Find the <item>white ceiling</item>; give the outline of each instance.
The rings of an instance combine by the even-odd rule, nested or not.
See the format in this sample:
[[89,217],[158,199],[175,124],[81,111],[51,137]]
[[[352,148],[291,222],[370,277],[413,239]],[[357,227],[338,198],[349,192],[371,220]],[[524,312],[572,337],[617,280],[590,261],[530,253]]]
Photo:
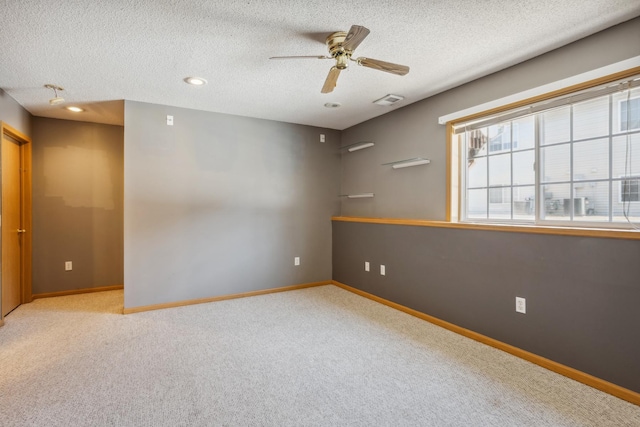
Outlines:
[[[346,128],[389,111],[389,107],[376,106],[371,102],[389,93],[404,95],[406,99],[391,109],[408,104],[520,62],[640,15],[640,0],[384,0],[317,1],[269,0],[110,0],[94,1],[8,0],[0,3],[0,86],[35,116],[40,116],[123,125],[123,99],[339,129]],[[411,72],[403,77],[353,65],[341,74],[333,94],[319,93],[333,61],[315,59],[280,61],[267,59],[279,55],[326,55],[325,37],[333,31],[348,31],[352,24],[363,25],[372,31],[353,54],[411,66]],[[54,93],[42,86],[47,83],[63,86],[66,103],[83,106],[88,110],[78,115],[47,103]],[[195,75],[209,80],[205,87],[188,86],[182,79]],[[328,102],[342,103],[341,109],[327,109],[322,105]]]

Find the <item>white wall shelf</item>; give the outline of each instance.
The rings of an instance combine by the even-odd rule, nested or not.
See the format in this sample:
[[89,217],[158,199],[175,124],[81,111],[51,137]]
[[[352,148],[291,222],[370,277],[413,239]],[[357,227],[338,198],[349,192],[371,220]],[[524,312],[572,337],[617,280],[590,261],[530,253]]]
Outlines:
[[428,164],[430,163],[430,160],[424,158],[419,157],[397,161],[381,164],[384,165],[391,165],[393,169],[396,169],[416,166]]
[[374,197],[374,193],[361,193],[357,194],[347,194],[339,195],[339,197],[345,197],[350,199],[365,198],[372,198]]
[[346,150],[349,152],[357,151],[363,149],[371,147],[375,145],[375,143],[371,141],[361,141],[356,143],[345,146],[340,148],[342,150]]

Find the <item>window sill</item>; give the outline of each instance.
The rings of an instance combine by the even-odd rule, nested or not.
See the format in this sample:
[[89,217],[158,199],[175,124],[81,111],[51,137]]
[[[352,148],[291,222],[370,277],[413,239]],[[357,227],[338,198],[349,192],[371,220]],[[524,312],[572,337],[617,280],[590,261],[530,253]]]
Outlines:
[[476,230],[483,230],[537,234],[608,238],[634,240],[640,240],[640,232],[635,230],[621,229],[585,228],[554,226],[524,225],[520,224],[515,225],[484,223],[464,223],[452,222],[409,219],[377,218],[334,216],[331,221],[366,223],[431,227]]

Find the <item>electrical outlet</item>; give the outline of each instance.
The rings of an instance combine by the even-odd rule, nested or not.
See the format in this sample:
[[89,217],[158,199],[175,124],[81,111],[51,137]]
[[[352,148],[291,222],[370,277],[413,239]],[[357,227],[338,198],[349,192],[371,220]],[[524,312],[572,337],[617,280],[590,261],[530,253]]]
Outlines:
[[294,266],[299,266],[300,264],[300,257],[295,257],[294,260]]
[[370,264],[369,262],[365,262],[364,265],[364,270],[367,272],[371,271],[370,270]]
[[167,115],[166,117],[167,121],[167,125],[169,126],[173,126],[174,122],[174,117],[171,115]]
[[325,141],[325,134],[320,134],[320,142],[324,143]]
[[526,314],[526,299],[521,297],[516,297],[516,312],[524,314]]
[[385,265],[380,265],[380,275],[386,275],[386,269]]
[[65,271],[71,271],[72,269],[72,261],[66,261],[65,264]]

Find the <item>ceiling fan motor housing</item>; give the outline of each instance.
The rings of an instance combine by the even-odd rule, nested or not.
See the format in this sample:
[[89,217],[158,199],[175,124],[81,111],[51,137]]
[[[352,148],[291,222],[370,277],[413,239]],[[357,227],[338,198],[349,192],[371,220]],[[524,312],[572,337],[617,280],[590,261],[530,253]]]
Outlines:
[[341,31],[330,34],[327,38],[326,41],[327,46],[332,57],[336,59],[336,68],[342,70],[348,68],[348,63],[352,53],[351,51],[348,51],[343,48],[343,44],[348,33]]

